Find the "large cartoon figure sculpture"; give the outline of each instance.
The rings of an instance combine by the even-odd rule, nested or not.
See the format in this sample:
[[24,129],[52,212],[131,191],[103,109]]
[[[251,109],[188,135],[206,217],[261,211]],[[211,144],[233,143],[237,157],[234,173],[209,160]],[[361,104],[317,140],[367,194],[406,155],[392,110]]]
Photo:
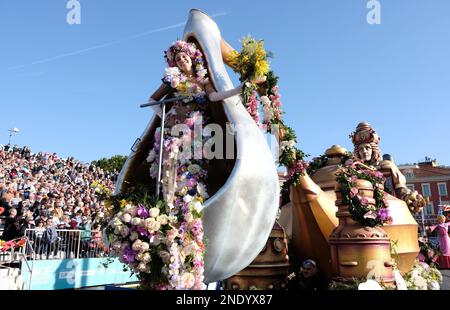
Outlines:
[[[167,106],[163,127],[166,132],[162,176],[162,194],[167,206],[182,209],[186,200],[196,199],[199,203],[199,211],[203,211],[203,225],[206,248],[204,259],[204,282],[209,283],[228,278],[246,267],[258,254],[265,245],[274,223],[278,207],[279,193],[278,176],[271,153],[263,135],[240,101],[241,86],[234,87],[227,73],[224,60],[232,49],[222,38],[217,25],[209,16],[198,10],[191,10],[184,32],[183,41],[177,41],[167,50],[165,56],[168,63],[162,86],[150,97],[154,102],[163,98],[181,98],[171,106]],[[157,173],[159,148],[158,133],[161,123],[160,116],[155,115],[135,145],[120,175],[115,192],[120,193],[137,184],[150,184]],[[192,143],[207,146],[207,138],[212,135],[211,130],[216,134],[223,133],[222,145],[215,145],[215,150],[223,150],[220,155],[205,159],[205,149],[195,150],[190,157],[173,150],[181,143]],[[194,137],[174,130],[178,124],[187,124],[194,130],[200,128]],[[231,132],[227,123],[238,129]],[[157,115],[162,115],[160,110],[155,109]]]
[[[342,163],[342,159],[346,154],[346,150],[341,147],[334,145],[326,151],[326,164],[309,176],[305,173],[302,177],[299,184],[291,189],[291,198],[293,205],[293,223],[292,234],[294,250],[299,260],[310,258],[318,261],[318,266],[324,276],[329,279],[333,276],[332,258],[330,250],[329,238],[338,225],[335,188],[336,182],[336,173]],[[407,190],[403,177],[393,162],[381,161],[381,155],[378,146],[380,138],[368,123],[360,123],[351,137],[355,147],[355,157],[362,159],[366,164],[374,165],[391,180],[395,190],[394,194],[407,201],[412,208],[419,209],[424,203],[424,199],[416,193]],[[397,268],[403,273],[410,271],[419,250],[417,238],[418,226],[411,213],[405,201],[387,193],[387,201],[392,219],[392,223],[382,227],[391,241],[395,242],[399,260]]]

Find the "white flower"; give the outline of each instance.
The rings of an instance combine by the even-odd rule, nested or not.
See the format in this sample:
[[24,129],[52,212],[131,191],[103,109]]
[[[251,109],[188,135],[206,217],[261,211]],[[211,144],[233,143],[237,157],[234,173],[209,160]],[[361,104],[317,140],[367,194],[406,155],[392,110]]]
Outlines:
[[124,208],[124,213],[129,213],[132,217],[136,216],[137,212],[137,207],[129,204],[127,204]]
[[138,252],[140,249],[142,242],[142,241],[138,239],[139,240],[137,240],[133,243],[132,248],[133,250]]
[[134,217],[133,219],[132,217],[131,223],[132,225],[139,226],[142,220],[140,218],[136,217]]
[[192,164],[188,166],[188,169],[189,173],[193,174],[197,174],[201,169],[201,167],[197,164]]
[[195,283],[195,278],[193,274],[188,272],[187,272],[183,274],[182,275],[180,279],[181,283],[183,287],[183,288],[188,289],[193,287]]
[[158,222],[153,218],[147,218],[145,221],[145,226],[147,230],[152,231],[158,231],[160,228],[160,223]]
[[195,243],[191,243],[182,248],[182,253],[186,256],[190,255],[195,254],[196,251],[198,247],[197,246]]
[[201,212],[203,210],[204,206],[201,202],[197,201],[196,201],[193,206],[194,208],[197,212]]
[[119,227],[123,225],[122,221],[117,217],[115,217],[112,224],[113,224],[113,227]]
[[151,255],[147,252],[143,254],[142,259],[143,262],[147,263],[151,261]]
[[133,232],[133,234],[132,232],[129,238],[132,242],[133,241],[139,238],[139,234],[137,232]]
[[142,262],[138,264],[137,270],[141,272],[146,272],[147,268],[147,267],[146,263]]
[[129,229],[128,227],[124,225],[124,227],[123,225],[120,229],[120,234],[124,237],[126,237],[129,233]]
[[117,225],[119,226],[115,226],[114,230],[114,234],[117,235],[119,235],[120,234],[122,225]]
[[428,288],[427,282],[426,281],[423,277],[419,276],[418,276],[414,278],[413,277],[413,282],[416,287],[420,290],[427,290]]
[[168,216],[164,214],[160,215],[159,215],[156,220],[161,224],[159,225],[166,225],[168,222]]
[[141,243],[140,252],[144,252],[148,251],[150,247],[149,243],[145,242],[143,242]]
[[174,76],[178,76],[180,75],[180,71],[178,67],[168,67],[164,69],[166,70],[165,71],[164,75],[166,76],[170,76],[170,75]]
[[382,290],[382,288],[379,283],[374,280],[370,279],[366,280],[368,281],[359,284],[358,289],[359,290]]
[[440,286],[439,282],[438,282],[435,280],[431,280],[429,284],[431,290],[440,290]]
[[178,222],[178,218],[176,216],[172,215],[171,214],[168,218],[169,223],[173,224]]
[[294,140],[291,140],[287,141],[283,141],[280,143],[280,147],[282,150],[286,148],[291,148],[295,146],[295,142]]
[[132,218],[130,214],[129,213],[125,213],[122,215],[122,219],[124,223],[130,223],[130,222]]
[[150,218],[151,217],[155,218],[159,215],[160,211],[158,208],[151,208],[149,211]]
[[149,153],[147,159],[146,158],[147,162],[149,162],[150,163],[154,161],[156,157],[156,152],[152,149]]
[[190,195],[186,195],[183,197],[183,201],[187,203],[188,203],[194,198]]
[[199,194],[201,196],[206,199],[207,198],[209,198],[209,196],[207,192],[206,187],[203,183],[198,183],[197,186],[197,191]]
[[261,96],[261,101],[263,105],[270,105],[271,101],[270,100],[267,96]]
[[135,257],[137,260],[142,261],[143,259],[144,253],[138,253]]

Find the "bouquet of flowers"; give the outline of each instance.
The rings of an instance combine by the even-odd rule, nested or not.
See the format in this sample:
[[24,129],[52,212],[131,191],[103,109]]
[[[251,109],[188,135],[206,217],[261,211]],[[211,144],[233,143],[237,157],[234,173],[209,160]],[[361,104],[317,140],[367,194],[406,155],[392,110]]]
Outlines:
[[[341,169],[336,174],[338,183],[340,184],[342,197],[344,203],[349,205],[349,211],[353,219],[365,226],[375,227],[392,222],[392,218],[389,214],[388,203],[386,199],[386,195],[383,189],[383,185],[385,180],[382,173],[372,169],[360,162],[349,159]],[[355,182],[359,179],[367,180],[373,185],[375,204],[369,203],[369,198],[360,196]]]
[[108,236],[112,246],[112,252],[138,276],[144,288],[157,289],[203,289],[203,255],[205,246],[203,242],[203,231],[201,219],[202,215],[196,211],[194,204],[188,204],[186,209],[178,210],[171,204],[167,205],[162,201],[148,195],[150,189],[139,186],[128,191],[126,195],[110,197],[110,207],[114,215],[107,229]]
[[[242,49],[240,52],[234,51],[228,56],[227,61],[234,71],[240,74],[240,80],[245,83],[242,92],[242,101],[247,111],[257,124],[268,133],[276,134],[279,140],[280,149],[279,164],[288,168],[289,179],[283,183],[281,191],[282,195],[282,201],[288,199],[290,186],[297,185],[299,180],[309,164],[303,159],[307,155],[295,147],[297,140],[294,130],[288,126],[284,124],[282,117],[283,114],[278,85],[278,78],[270,68],[268,60],[273,54],[264,49],[264,41],[254,39],[249,36],[241,39]],[[257,84],[253,81],[265,76],[265,81],[261,84]],[[263,117],[260,117],[260,109],[263,113]]]
[[442,275],[440,271],[424,262],[416,262],[412,270],[405,275],[405,281],[407,286],[409,290],[439,290],[443,280]]

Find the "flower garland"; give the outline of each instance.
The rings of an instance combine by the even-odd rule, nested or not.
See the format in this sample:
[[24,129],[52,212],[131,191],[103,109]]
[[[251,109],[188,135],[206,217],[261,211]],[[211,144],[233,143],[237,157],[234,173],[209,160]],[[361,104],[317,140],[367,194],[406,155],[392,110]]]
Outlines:
[[[264,49],[264,40],[255,40],[249,36],[241,39],[242,49],[240,52],[234,51],[227,57],[227,62],[240,76],[240,81],[245,83],[241,95],[244,106],[258,126],[267,132],[278,136],[280,148],[279,165],[287,167],[289,178],[281,185],[281,199],[282,203],[289,201],[289,191],[291,186],[295,186],[299,182],[300,178],[308,166],[308,164],[304,159],[307,155],[301,150],[296,148],[297,140],[294,130],[283,122],[283,116],[281,97],[279,93],[278,78],[270,68],[268,58],[272,57],[272,54]],[[253,82],[256,78],[266,76],[265,83],[257,85]],[[259,114],[260,106],[263,113],[262,118]]]
[[[392,218],[389,213],[388,207],[388,203],[386,198],[386,194],[383,189],[383,185],[385,180],[382,173],[371,169],[360,162],[349,159],[341,169],[336,174],[336,180],[341,186],[341,190],[343,202],[349,205],[349,211],[353,219],[365,226],[375,227],[392,222]],[[357,179],[363,179],[368,181],[373,185],[375,203],[374,205],[370,204],[368,198],[360,196],[356,183]]]

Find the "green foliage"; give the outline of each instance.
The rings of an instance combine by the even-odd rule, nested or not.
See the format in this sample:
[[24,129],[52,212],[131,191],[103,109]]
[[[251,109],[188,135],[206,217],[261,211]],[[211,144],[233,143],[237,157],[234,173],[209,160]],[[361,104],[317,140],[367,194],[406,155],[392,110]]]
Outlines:
[[115,170],[120,172],[127,158],[126,156],[120,155],[116,155],[109,158],[102,158],[98,160],[92,162],[92,164],[100,168],[105,171],[110,172],[114,171]]
[[329,285],[329,290],[358,290],[358,288],[359,284],[364,282],[368,279],[362,278],[356,278],[355,277],[348,279],[332,280]]

